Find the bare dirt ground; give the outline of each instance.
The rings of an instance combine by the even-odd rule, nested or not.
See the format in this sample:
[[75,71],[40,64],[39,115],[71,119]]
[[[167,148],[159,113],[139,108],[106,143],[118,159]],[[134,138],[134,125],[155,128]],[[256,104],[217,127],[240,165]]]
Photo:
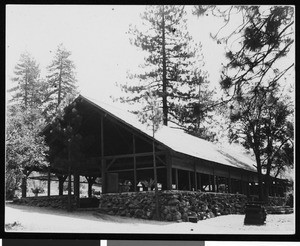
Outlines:
[[5,207],[5,222],[6,232],[26,232],[67,233],[94,233],[117,234],[121,233],[164,234],[295,234],[295,218],[294,214],[273,215],[267,215],[266,224],[261,226],[243,225],[244,215],[227,215],[201,221],[197,223],[185,222],[180,223],[174,222],[168,222],[152,221],[100,214],[98,214],[93,211],[82,211],[68,212],[63,210],[59,210],[51,208],[41,208],[7,203]]

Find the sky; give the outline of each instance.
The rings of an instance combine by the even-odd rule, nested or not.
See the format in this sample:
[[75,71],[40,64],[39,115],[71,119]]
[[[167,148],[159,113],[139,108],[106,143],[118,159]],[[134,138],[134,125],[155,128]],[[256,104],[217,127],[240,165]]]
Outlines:
[[[127,71],[134,71],[143,61],[143,53],[136,47],[130,44],[128,32],[130,24],[137,25],[141,24],[140,14],[145,10],[145,5],[6,5],[6,89],[12,88],[11,79],[13,75],[14,68],[23,52],[28,51],[36,60],[40,66],[42,76],[46,74],[46,68],[50,63],[59,44],[63,43],[67,50],[72,52],[70,58],[75,63],[79,92],[86,96],[112,104],[111,96],[117,98],[121,91],[115,84],[125,84]],[[188,28],[195,41],[203,44],[202,52],[204,56],[205,64],[204,70],[208,71],[211,87],[219,89],[219,83],[221,64],[225,62],[224,47],[210,38],[210,33],[216,33],[223,24],[222,19],[209,16],[199,18],[191,14],[193,6],[189,4],[186,8],[188,15]],[[231,23],[240,23],[237,17],[231,16]],[[295,53],[292,49],[290,59],[295,60]],[[118,104],[117,107],[126,108],[127,105]],[[11,98],[8,93],[6,99]],[[295,73],[293,68],[290,73]]]
[[[112,102],[110,96],[118,97],[120,90],[114,83],[122,84],[126,82],[126,72],[136,69],[143,61],[143,53],[129,42],[128,30],[130,24],[137,25],[141,23],[140,15],[146,6],[140,5],[27,5],[6,5],[6,87],[10,89],[14,67],[19,60],[21,53],[28,51],[39,63],[42,75],[46,73],[46,66],[50,64],[58,44],[63,43],[67,50],[72,52],[70,58],[75,62],[79,90],[82,94],[108,103]],[[223,59],[223,48],[217,45],[209,36],[209,32],[217,28],[209,18],[201,19],[189,14],[189,28],[196,41],[201,41],[203,46],[203,52],[206,63],[205,68],[208,72],[211,80],[216,84],[219,77],[220,65]],[[191,13],[191,5],[186,12]]]

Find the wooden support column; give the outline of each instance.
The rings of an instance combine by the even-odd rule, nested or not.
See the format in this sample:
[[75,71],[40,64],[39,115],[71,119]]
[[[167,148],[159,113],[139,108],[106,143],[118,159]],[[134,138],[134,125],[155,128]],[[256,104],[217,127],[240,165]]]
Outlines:
[[178,170],[176,167],[175,172],[175,176],[176,186],[176,190],[179,190],[178,184],[179,186],[178,177]]
[[189,187],[188,188],[190,192],[191,190],[191,178],[190,171],[186,171],[188,172],[188,185]]
[[197,176],[196,167],[196,163],[194,163],[194,180],[195,188],[194,186],[195,190],[196,192],[198,188],[197,183]]
[[167,179],[167,190],[171,190],[172,188],[172,157],[170,153],[167,153],[166,156],[166,161],[167,167],[166,165]]
[[212,185],[211,178],[212,180],[212,175],[208,174],[209,186],[209,191],[212,191]]
[[76,202],[79,203],[80,191],[80,175],[76,172],[74,175],[74,194]]
[[104,124],[103,115],[101,115],[101,130],[100,128],[101,134],[101,141],[100,139],[101,145],[101,169],[102,187],[102,193],[105,194],[106,192],[106,160],[104,158]]
[[202,184],[201,173],[199,173],[198,176],[198,188],[199,186],[198,190],[199,188],[201,192],[202,190]]
[[137,190],[137,177],[136,162],[136,149],[135,140],[135,136],[133,135],[132,134],[133,138],[133,161],[134,169],[133,167],[134,171],[134,192],[138,191]]
[[92,187],[95,182],[96,178],[97,177],[85,176],[86,179],[88,183],[88,196],[89,198],[92,197]]
[[72,203],[71,198],[71,166],[69,166],[68,173],[68,211],[72,211],[72,206],[71,201]]
[[241,176],[239,184],[240,182],[240,194],[245,194],[244,188],[243,173],[241,173]]
[[279,183],[277,179],[276,181],[276,195],[278,198],[279,194]]
[[106,160],[102,159],[101,164],[102,169],[101,170],[102,186],[102,193],[105,194],[106,192]]
[[213,184],[212,191],[215,192],[216,192],[216,181],[215,172],[215,168],[213,165],[213,180],[212,178]]
[[228,192],[231,193],[232,193],[231,177],[231,173],[229,168],[228,173]]
[[249,183],[250,183],[249,175],[247,175],[247,195],[249,198],[250,194],[250,187]]
[[56,174],[57,178],[58,176],[59,184],[59,195],[63,195],[63,185],[68,175]]
[[48,183],[47,192],[47,196],[50,197],[51,193],[51,178],[50,165],[48,168],[48,181],[47,185]]
[[219,177],[217,176],[215,176],[216,184],[216,192],[219,192]]

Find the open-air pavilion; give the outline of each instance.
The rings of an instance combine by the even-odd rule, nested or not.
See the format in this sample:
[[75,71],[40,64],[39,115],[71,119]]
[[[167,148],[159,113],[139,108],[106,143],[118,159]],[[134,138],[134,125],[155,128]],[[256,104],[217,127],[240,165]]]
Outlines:
[[[141,189],[140,181],[154,179],[153,151],[152,146],[154,140],[157,176],[157,181],[161,186],[161,190],[195,190],[244,194],[248,196],[254,196],[258,194],[258,179],[254,160],[247,154],[235,151],[223,149],[212,143],[190,135],[180,130],[162,125],[152,138],[152,129],[138,121],[136,115],[101,102],[79,95],[73,103],[74,108],[82,120],[76,134],[80,134],[80,154],[78,158],[72,157],[63,139],[53,134],[53,125],[48,125],[43,132],[50,147],[50,153],[56,153],[51,155],[49,173],[55,174],[59,180],[60,194],[62,194],[62,186],[67,177],[73,175],[74,185],[74,195],[79,197],[79,177],[85,177],[89,185],[89,196],[93,195],[91,190],[96,178],[101,178],[102,193],[115,193],[124,191],[137,192]],[[283,196],[285,189],[285,180],[272,178],[272,186],[270,190],[270,196]],[[49,177],[48,188],[51,185]],[[50,188],[47,195],[50,196]]]

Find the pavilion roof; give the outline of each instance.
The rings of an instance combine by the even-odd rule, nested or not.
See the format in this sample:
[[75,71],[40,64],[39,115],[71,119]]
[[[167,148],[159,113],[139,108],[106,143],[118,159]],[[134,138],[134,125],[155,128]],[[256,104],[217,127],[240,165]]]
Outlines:
[[[256,172],[256,163],[253,157],[249,154],[213,143],[186,133],[182,130],[177,129],[167,126],[162,125],[155,134],[155,140],[159,142],[168,148],[176,152],[188,155],[193,157],[202,159],[225,165],[251,171]],[[89,98],[81,95],[79,96],[99,109],[103,111],[125,124],[146,135],[152,139],[152,132],[151,127],[149,127],[145,124],[143,124],[138,120],[137,115],[134,114],[98,100]]]

